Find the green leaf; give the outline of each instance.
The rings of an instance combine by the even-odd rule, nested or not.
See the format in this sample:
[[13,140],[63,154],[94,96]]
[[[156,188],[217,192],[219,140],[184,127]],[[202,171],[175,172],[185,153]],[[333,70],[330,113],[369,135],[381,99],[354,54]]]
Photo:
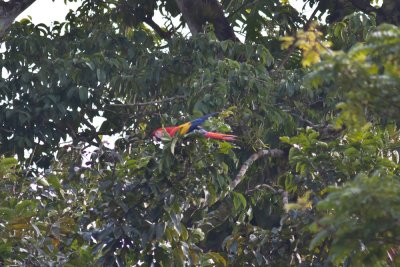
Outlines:
[[0,214],[1,218],[3,218],[5,220],[11,220],[14,216],[15,213],[13,209],[5,207],[0,207]]
[[93,72],[95,70],[95,66],[93,62],[91,61],[85,61],[85,63]]
[[36,202],[32,200],[23,200],[19,202],[18,202],[15,208],[15,210],[18,214],[22,214],[26,212],[27,211],[32,211],[36,206]]
[[9,158],[4,158],[0,159],[0,168],[10,168],[15,166],[18,165],[18,160],[16,158],[8,157]]
[[173,155],[175,154],[175,147],[178,140],[178,139],[179,138],[176,137],[172,138],[172,140],[170,146],[170,150]]
[[59,190],[61,189],[61,185],[60,181],[58,177],[54,175],[50,175],[47,179],[49,185],[53,186],[55,189]]
[[233,197],[234,207],[236,209],[242,208],[246,208],[247,202],[245,198],[242,193],[236,192],[232,192]]
[[227,262],[225,258],[218,253],[213,252],[209,252],[206,254],[206,258],[208,258],[212,259],[215,265],[213,266],[227,266]]
[[322,243],[325,239],[329,237],[329,232],[325,230],[321,230],[311,241],[310,244],[310,250],[313,250]]
[[88,88],[86,87],[80,87],[79,90],[79,98],[81,102],[86,102],[88,98],[89,94]]
[[41,178],[38,178],[37,182],[42,185],[48,187],[50,185],[47,180],[47,179],[43,177],[39,177]]
[[201,230],[203,229],[197,228],[196,228],[191,231],[191,237],[193,238],[193,242],[197,243],[203,240],[204,240],[205,236],[205,233]]
[[102,83],[105,82],[106,78],[106,74],[104,70],[99,68],[98,68],[96,72],[98,81]]

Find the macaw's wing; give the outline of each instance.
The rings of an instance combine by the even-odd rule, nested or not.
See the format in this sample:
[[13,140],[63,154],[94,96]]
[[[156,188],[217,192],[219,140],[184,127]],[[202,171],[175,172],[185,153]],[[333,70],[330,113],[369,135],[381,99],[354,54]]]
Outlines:
[[217,111],[216,113],[212,113],[196,119],[189,122],[187,122],[178,126],[175,126],[179,128],[179,133],[182,135],[184,135],[193,131],[200,128],[198,127],[205,122],[208,118],[217,114],[219,113]]
[[178,130],[180,135],[184,135],[193,131],[194,130],[199,129],[198,127],[205,122],[208,118],[217,114],[219,113],[217,111],[216,113],[212,113],[183,124],[177,126],[171,127],[165,127],[167,128],[165,129],[170,128],[172,129],[169,131],[167,129],[167,131],[172,137],[177,131],[178,133]]
[[216,112],[201,117],[196,119],[189,122],[187,122],[191,125],[188,128],[187,132],[185,134],[189,132],[191,132],[196,129],[198,129],[198,126],[204,123],[208,118],[216,115],[220,113]]
[[228,141],[235,141],[237,137],[238,136],[226,134],[214,132],[209,132],[204,130],[200,132],[206,137],[212,139]]

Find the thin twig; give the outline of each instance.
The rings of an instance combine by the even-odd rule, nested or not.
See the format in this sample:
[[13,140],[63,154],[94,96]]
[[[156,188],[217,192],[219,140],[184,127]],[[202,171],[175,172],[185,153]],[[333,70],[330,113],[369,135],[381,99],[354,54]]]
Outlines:
[[33,158],[35,154],[37,148],[37,144],[36,144],[33,149],[31,156],[30,155],[29,166],[33,165],[32,164]]
[[251,189],[248,189],[246,192],[246,194],[248,194],[258,190],[262,188],[266,188],[269,189],[275,194],[279,193],[279,190],[274,189],[273,187],[267,184],[260,184]]
[[[92,138],[94,138],[97,142],[97,144],[101,144],[102,142],[100,138],[97,133],[96,129],[90,122],[85,119],[83,120],[83,124],[87,126],[91,131],[92,135],[93,133]],[[91,140],[85,140],[88,142],[93,141]]]
[[309,120],[305,119],[302,115],[299,115],[293,112],[290,112],[291,115],[296,117],[301,121],[305,123],[309,126],[313,128],[317,127],[318,126],[320,125],[315,124]]
[[260,1],[258,0],[254,1],[256,2],[247,1],[247,2],[245,1],[235,10],[227,16],[227,19],[230,19],[232,17],[242,9],[245,7],[248,7],[246,6],[251,4],[254,5],[258,2]]
[[282,200],[283,206],[287,205],[288,203],[288,192],[283,190],[281,193],[282,195]]
[[14,133],[14,131],[12,130],[7,129],[4,127],[0,127],[0,131],[2,131],[8,133]]
[[290,58],[293,53],[296,49],[296,42],[298,41],[297,37],[296,37],[292,44],[289,48],[285,57],[280,63],[275,70],[276,72],[276,70],[280,70],[287,62]]
[[[297,36],[296,35],[295,39],[292,44],[289,48],[285,57],[280,63],[275,70],[275,71],[281,69],[287,62],[290,58],[293,53],[296,49],[296,43],[298,40]],[[304,31],[307,31],[310,26],[312,21],[316,15],[316,14],[318,11],[318,6],[313,12],[309,18],[304,26]]]
[[178,99],[184,99],[188,97],[183,95],[182,95],[178,95],[173,97],[167,98],[165,98],[161,100],[145,102],[136,103],[118,104],[110,104],[107,106],[116,107],[131,107],[140,106],[153,105],[162,103],[167,102],[171,102]]
[[305,25],[304,24],[304,29],[307,31],[310,26],[312,22],[312,21],[316,15],[316,14],[318,11],[318,7],[317,7],[310,16]]
[[282,200],[283,206],[287,204],[288,204],[288,192],[282,189],[275,189],[271,186],[267,184],[262,184],[258,185],[252,189],[247,190],[246,193],[247,194],[251,193],[259,189],[264,188],[270,189],[274,194],[281,194],[282,198]]

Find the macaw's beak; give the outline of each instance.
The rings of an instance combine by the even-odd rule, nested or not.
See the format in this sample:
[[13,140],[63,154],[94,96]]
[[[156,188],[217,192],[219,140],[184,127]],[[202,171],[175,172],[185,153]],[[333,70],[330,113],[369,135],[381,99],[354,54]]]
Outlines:
[[164,139],[162,138],[166,138],[170,137],[170,136],[166,129],[164,128],[158,128],[160,129],[156,129],[152,134],[153,140],[158,141],[160,141]]
[[152,136],[153,141],[160,141],[161,139],[159,136],[159,134],[155,132],[154,133],[153,131]]

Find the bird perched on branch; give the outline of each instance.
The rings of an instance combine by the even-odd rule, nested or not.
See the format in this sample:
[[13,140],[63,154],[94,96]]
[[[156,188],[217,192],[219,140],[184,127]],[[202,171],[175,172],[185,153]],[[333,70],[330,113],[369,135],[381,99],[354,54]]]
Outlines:
[[183,124],[176,126],[167,127],[159,128],[154,131],[152,135],[155,138],[159,140],[165,135],[169,135],[169,137],[173,137],[177,133],[182,136],[189,133],[195,132],[199,133],[205,137],[212,139],[228,141],[234,141],[238,136],[214,132],[208,132],[200,126],[209,118],[219,113],[212,113]]

